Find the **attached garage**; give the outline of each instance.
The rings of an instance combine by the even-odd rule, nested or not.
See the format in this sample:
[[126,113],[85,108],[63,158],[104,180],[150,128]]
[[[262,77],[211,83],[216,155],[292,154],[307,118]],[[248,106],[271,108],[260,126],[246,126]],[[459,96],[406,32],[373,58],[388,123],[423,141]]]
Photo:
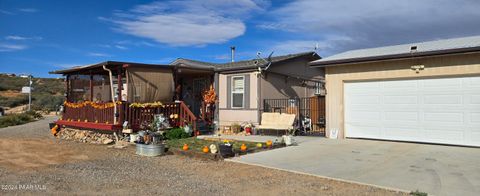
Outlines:
[[337,132],[339,138],[361,138],[460,145],[471,146],[480,146],[480,36],[470,37],[368,49],[350,51],[312,62],[312,66],[325,68],[326,77],[326,116],[327,136],[337,135],[332,133]]
[[355,138],[367,138],[410,141],[480,146],[480,77],[450,77],[445,78],[410,79],[400,80],[355,82],[345,82],[344,87],[344,95],[345,109],[344,116],[345,136]]

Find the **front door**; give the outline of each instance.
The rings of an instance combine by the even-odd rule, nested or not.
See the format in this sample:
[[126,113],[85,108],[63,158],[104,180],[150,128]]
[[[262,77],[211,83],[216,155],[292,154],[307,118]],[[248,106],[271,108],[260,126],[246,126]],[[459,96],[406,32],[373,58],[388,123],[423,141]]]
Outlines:
[[192,105],[193,110],[192,111],[197,117],[200,116],[200,111],[202,106],[203,98],[203,94],[206,89],[207,91],[207,80],[208,79],[204,78],[193,79],[193,93],[194,101]]

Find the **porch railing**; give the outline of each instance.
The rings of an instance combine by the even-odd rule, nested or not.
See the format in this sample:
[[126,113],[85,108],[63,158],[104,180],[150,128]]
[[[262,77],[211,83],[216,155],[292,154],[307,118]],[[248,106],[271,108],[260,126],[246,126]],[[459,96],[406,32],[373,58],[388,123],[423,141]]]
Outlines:
[[[155,114],[164,114],[168,118],[172,115],[177,117],[172,120],[175,125],[182,126],[188,124],[192,125],[193,130],[197,130],[196,117],[184,103],[185,102],[178,102],[165,103],[163,106],[155,107],[129,107],[130,103],[123,102],[122,104],[117,105],[118,117],[118,125],[122,125],[124,120],[129,122],[132,129],[137,130],[139,129],[142,123],[150,123],[153,121]],[[90,105],[86,105],[82,107],[71,107],[65,106],[62,117],[63,120],[94,123],[113,124],[114,122],[114,107],[102,108],[95,108]]]
[[[101,123],[108,124],[113,124],[114,122],[114,108],[112,107],[105,108],[101,109],[95,108],[90,105],[86,105],[82,107],[71,107],[65,106],[64,109],[62,117],[63,120],[83,122]],[[118,112],[121,113],[124,111],[125,104],[119,104],[121,105],[117,105]]]
[[127,107],[125,115],[126,116],[125,120],[127,120],[132,128],[132,129],[136,130],[140,129],[141,123],[151,123],[153,120],[155,115],[162,114],[169,119],[171,114],[177,117],[172,120],[176,125],[181,126],[185,126],[187,123],[192,125],[193,130],[196,130],[196,117],[184,103],[185,102],[173,102],[171,103],[166,103],[162,106],[158,107]]

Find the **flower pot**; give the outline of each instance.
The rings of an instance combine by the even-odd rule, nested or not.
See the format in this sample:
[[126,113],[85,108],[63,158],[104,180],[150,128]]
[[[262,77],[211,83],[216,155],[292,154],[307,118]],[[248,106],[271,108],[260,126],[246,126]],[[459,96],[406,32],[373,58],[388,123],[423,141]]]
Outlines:
[[233,145],[219,144],[219,151],[221,156],[225,158],[236,156],[235,155],[233,151]]
[[136,153],[137,155],[148,156],[155,156],[164,155],[165,151],[165,147],[164,144],[147,145],[143,144],[136,144]]
[[250,127],[245,127],[245,132],[248,134],[252,134],[252,128]]

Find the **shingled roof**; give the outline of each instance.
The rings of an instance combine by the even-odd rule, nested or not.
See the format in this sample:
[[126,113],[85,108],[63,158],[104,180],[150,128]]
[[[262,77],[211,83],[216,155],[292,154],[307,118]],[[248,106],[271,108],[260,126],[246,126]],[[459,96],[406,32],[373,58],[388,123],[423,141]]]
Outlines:
[[[265,62],[260,59],[255,59],[239,61],[235,62],[223,63],[213,63],[205,62],[194,60],[179,58],[172,62],[171,65],[188,67],[197,68],[210,68],[216,71],[238,70],[249,69],[253,69],[259,67],[265,66]],[[291,54],[279,56],[275,56],[271,58],[272,64],[300,57],[308,57],[312,60],[320,59],[320,56],[314,52],[303,52],[301,53]]]
[[317,66],[332,66],[342,64],[357,63],[381,60],[407,58],[427,56],[448,54],[469,52],[480,51],[480,36],[473,36],[469,37],[466,37],[423,42],[414,43],[381,47],[364,49],[352,50],[311,62],[310,65]]

